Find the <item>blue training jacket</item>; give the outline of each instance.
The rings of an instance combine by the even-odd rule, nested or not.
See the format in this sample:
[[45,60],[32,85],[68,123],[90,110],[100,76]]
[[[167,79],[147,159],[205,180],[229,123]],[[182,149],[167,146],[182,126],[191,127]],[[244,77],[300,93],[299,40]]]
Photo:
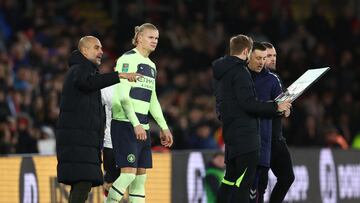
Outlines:
[[[276,74],[270,72],[268,69],[264,68],[260,73],[252,72],[252,74],[255,86],[257,97],[260,101],[270,101],[275,99],[282,91],[280,80]],[[271,146],[272,130],[272,118],[260,118],[260,133],[261,139],[260,156],[259,165],[267,167],[270,167]]]

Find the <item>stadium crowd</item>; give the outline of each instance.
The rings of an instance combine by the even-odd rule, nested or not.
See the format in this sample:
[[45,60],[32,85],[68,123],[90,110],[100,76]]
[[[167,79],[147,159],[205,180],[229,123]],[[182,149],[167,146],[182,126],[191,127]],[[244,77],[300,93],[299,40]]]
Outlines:
[[[145,22],[152,22],[159,28],[160,34],[159,44],[156,52],[150,56],[157,63],[157,92],[169,125],[173,131],[174,139],[173,149],[217,149],[222,147],[221,128],[215,112],[215,99],[213,95],[211,63],[214,59],[226,53],[226,45],[230,36],[241,33],[251,36],[255,41],[271,41],[278,50],[277,72],[283,80],[284,88],[289,85],[308,69],[330,66],[331,70],[294,103],[291,116],[284,121],[284,134],[290,146],[309,147],[320,147],[331,146],[344,149],[351,148],[353,141],[360,138],[360,128],[358,124],[360,116],[360,29],[359,2],[355,1],[304,1],[276,0],[272,1],[258,0],[229,1],[221,0],[206,1],[202,0],[167,1],[143,0],[143,5],[136,1],[112,1],[90,0],[79,3],[75,1],[40,1],[0,0],[0,154],[27,153],[46,152],[46,146],[54,140],[54,130],[59,113],[59,99],[65,73],[68,67],[67,58],[82,35],[93,35],[99,37],[103,44],[104,53],[103,62],[100,69],[111,69],[115,64],[117,57],[131,48],[131,38],[134,32],[134,27]],[[153,136],[154,148],[160,142]],[[154,128],[151,133],[156,134],[159,130]]]

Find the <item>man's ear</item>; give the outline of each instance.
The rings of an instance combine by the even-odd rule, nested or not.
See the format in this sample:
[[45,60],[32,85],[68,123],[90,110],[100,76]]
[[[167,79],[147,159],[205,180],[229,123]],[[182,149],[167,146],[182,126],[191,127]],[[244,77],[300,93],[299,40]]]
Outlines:
[[249,53],[249,48],[245,48],[243,51],[243,53],[246,57],[250,57],[250,53],[249,55],[250,51]]
[[87,56],[88,51],[87,47],[82,47],[80,51],[84,56]]

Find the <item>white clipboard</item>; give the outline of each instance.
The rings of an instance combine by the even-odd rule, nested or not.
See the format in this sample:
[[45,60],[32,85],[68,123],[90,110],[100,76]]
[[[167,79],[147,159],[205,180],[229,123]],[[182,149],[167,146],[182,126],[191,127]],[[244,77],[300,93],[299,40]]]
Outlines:
[[286,89],[286,91],[282,93],[277,97],[275,99],[276,102],[281,102],[287,100],[288,100],[292,102],[297,98],[308,88],[315,82],[331,68],[329,67],[323,67],[325,68],[310,69],[308,70]]

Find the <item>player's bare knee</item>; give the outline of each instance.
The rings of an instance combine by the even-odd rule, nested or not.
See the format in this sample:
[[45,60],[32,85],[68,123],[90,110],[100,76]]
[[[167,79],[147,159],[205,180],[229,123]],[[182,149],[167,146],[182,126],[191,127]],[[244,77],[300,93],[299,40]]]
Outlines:
[[146,174],[146,169],[144,168],[138,168],[136,172],[136,175],[142,175]]
[[136,168],[128,167],[123,167],[125,168],[121,168],[121,173],[129,173],[136,174],[137,170]]

